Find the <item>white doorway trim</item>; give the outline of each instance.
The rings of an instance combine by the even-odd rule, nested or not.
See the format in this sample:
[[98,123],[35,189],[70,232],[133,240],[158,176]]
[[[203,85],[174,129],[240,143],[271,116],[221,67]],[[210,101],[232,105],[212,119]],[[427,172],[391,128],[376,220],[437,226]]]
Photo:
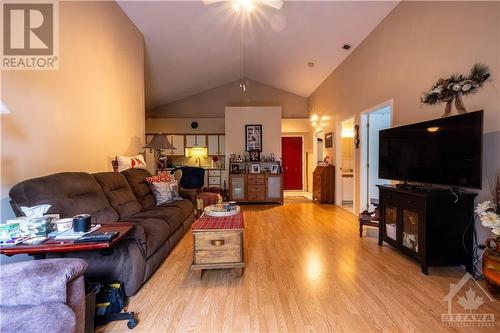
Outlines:
[[371,113],[390,106],[391,111],[390,116],[390,122],[391,128],[393,125],[393,98],[372,107],[360,113],[360,164],[359,162],[360,170],[360,204],[359,211],[366,209],[368,203],[367,200],[367,188],[368,178],[366,164],[368,163],[367,158],[367,153],[368,145],[367,147],[368,137],[367,125],[368,115]]
[[302,189],[300,190],[287,190],[287,192],[307,192],[306,175],[307,177],[306,169],[307,169],[305,153],[305,137],[304,135],[296,134],[298,135],[290,134],[282,134],[281,138],[286,137],[300,137],[302,142],[302,153],[301,151],[302,157]]

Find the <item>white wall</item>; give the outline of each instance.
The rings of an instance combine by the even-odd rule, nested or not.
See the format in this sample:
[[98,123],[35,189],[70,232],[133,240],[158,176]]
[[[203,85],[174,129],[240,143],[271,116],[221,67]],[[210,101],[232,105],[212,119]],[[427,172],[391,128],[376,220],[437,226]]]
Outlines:
[[[387,180],[379,179],[378,175],[378,171],[379,149],[379,131],[387,128],[391,127],[391,118],[389,113],[383,114],[371,113],[373,114],[369,114],[369,194],[369,199],[374,198],[379,198],[378,193],[378,189],[375,185],[390,183]],[[362,206],[361,209],[365,209]]]
[[269,107],[226,107],[225,112],[226,154],[226,170],[229,166],[229,155],[233,153],[242,155],[245,150],[245,125],[262,125],[262,154],[274,153],[275,158],[281,158],[281,107],[277,106],[271,106]]

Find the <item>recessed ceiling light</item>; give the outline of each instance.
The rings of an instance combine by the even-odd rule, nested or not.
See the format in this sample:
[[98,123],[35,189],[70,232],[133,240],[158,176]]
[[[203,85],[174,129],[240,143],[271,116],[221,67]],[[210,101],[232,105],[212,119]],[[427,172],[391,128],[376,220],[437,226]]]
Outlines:
[[343,49],[348,50],[352,47],[351,46],[350,44],[344,44],[342,47]]
[[307,63],[308,67],[314,67],[315,66],[314,62],[309,62]]

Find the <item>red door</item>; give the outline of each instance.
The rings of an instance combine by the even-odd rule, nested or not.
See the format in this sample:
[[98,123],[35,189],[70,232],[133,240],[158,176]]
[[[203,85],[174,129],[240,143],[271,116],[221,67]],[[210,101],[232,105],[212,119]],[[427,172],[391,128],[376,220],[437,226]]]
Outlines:
[[282,137],[282,158],[284,178],[284,190],[302,190],[302,137]]

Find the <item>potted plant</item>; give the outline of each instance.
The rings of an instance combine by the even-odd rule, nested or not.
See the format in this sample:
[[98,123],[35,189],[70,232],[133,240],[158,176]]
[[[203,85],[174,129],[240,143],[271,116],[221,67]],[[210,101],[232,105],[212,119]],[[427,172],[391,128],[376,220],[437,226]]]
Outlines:
[[500,173],[497,173],[496,179],[491,188],[492,199],[478,204],[475,210],[479,217],[483,226],[491,229],[492,233],[497,236],[494,238],[490,238],[486,240],[486,249],[483,258],[483,273],[490,289],[496,293],[500,290]]

